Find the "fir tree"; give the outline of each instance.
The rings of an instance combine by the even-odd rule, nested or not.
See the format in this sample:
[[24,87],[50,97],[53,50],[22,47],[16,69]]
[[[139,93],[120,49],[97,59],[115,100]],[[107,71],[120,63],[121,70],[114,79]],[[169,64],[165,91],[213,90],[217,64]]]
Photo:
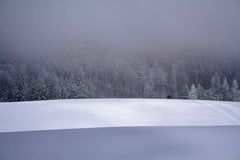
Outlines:
[[214,99],[216,100],[220,100],[221,82],[220,77],[218,73],[216,73],[216,74],[212,76],[211,81],[211,87],[213,94]]
[[211,87],[210,89],[206,90],[205,93],[205,99],[208,100],[216,100],[216,97]]
[[229,101],[231,99],[230,92],[229,84],[226,77],[225,77],[223,81],[223,83],[221,87],[221,100],[225,101]]
[[197,90],[194,84],[192,84],[191,88],[188,95],[188,99],[190,99],[194,100],[198,98],[197,95]]
[[237,100],[239,103],[240,99],[240,90],[238,90],[236,98],[236,102]]
[[155,88],[157,89],[155,89],[157,93],[155,94],[159,96],[155,96],[161,98],[166,98],[167,96],[167,75],[163,69],[159,67],[158,70],[158,75],[156,76],[156,80],[155,84],[156,86]]
[[197,95],[198,99],[203,100],[205,99],[205,91],[203,87],[199,84],[198,83],[197,90]]
[[182,97],[180,98],[184,99],[188,99],[189,92],[189,88],[187,84],[185,84],[182,92]]
[[177,90],[177,68],[175,64],[174,66],[173,64],[172,69],[169,82],[169,91],[172,98],[176,98],[178,97]]
[[237,79],[234,79],[232,84],[231,93],[231,100],[233,101],[237,101],[238,100],[239,88],[238,84],[236,80]]
[[46,92],[47,94],[47,89],[43,79],[39,77],[38,79],[32,79],[30,82],[29,87],[30,85],[29,92],[30,93],[29,98],[31,100],[45,100],[47,99]]

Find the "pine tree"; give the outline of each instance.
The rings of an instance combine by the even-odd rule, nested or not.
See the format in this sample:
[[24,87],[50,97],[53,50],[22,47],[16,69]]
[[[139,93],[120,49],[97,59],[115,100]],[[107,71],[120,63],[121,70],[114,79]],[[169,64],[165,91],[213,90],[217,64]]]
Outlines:
[[141,98],[143,98],[145,96],[144,93],[146,80],[147,78],[145,69],[144,64],[145,63],[141,62],[137,65],[135,73],[136,75],[136,88],[137,96]]
[[212,89],[211,87],[210,89],[206,90],[205,93],[205,99],[208,100],[216,100],[216,98]]
[[192,84],[191,88],[188,95],[188,99],[192,99],[193,100],[197,99],[197,90],[194,84]]
[[231,100],[230,91],[229,83],[228,82],[226,77],[225,76],[221,89],[221,100],[226,101],[227,101]]
[[205,99],[205,91],[203,87],[199,84],[198,83],[197,90],[197,95],[198,99],[203,100]]
[[113,73],[112,71],[111,86],[112,93],[113,95],[111,96],[115,97],[118,97],[120,88],[121,88],[120,81],[120,74],[118,70],[114,69]]
[[0,101],[4,101],[5,102],[9,101],[13,101],[13,95],[12,97],[13,87],[14,81],[12,77],[9,73],[10,72],[6,72],[0,71]]
[[154,98],[156,97],[155,90],[155,83],[154,79],[155,80],[154,72],[151,68],[148,72],[147,81],[145,82],[144,89],[144,98]]
[[172,69],[169,82],[169,91],[172,98],[176,98],[178,97],[177,90],[177,69],[175,64],[174,66],[173,64]]
[[80,98],[89,98],[91,94],[90,91],[91,91],[90,88],[90,83],[85,75],[84,71],[82,70],[81,69],[79,75],[77,79],[77,84],[79,88],[79,93],[78,93]]
[[216,73],[216,74],[212,76],[211,81],[211,87],[213,94],[214,99],[216,100],[220,100],[221,86],[221,82],[220,77],[218,73]]
[[28,95],[28,85],[25,83],[21,84],[23,85],[17,86],[17,84],[13,84],[12,88],[13,86],[12,93],[13,97],[13,101],[24,101],[28,99],[27,97]]
[[66,80],[62,77],[60,77],[59,80],[60,96],[61,99],[65,99],[68,98],[68,94],[66,86],[67,88],[67,85]]
[[153,79],[149,79],[145,84],[144,89],[144,98],[154,98],[155,97],[154,92],[154,83]]
[[29,100],[47,100],[47,95],[46,97],[47,93],[46,95],[47,91],[47,89],[43,79],[41,78],[43,77],[39,77],[36,79],[32,79],[30,82],[29,87],[30,85],[29,92]]
[[15,65],[11,66],[11,71],[13,76],[12,87],[12,97],[13,101],[24,101],[28,99],[28,90],[29,92],[28,83],[27,84],[28,77],[27,70],[25,65],[21,64],[22,65]]
[[59,80],[56,74],[54,73],[49,72],[47,71],[43,71],[40,75],[42,78],[44,82],[46,89],[46,98],[49,99],[59,99],[61,97],[60,84]]
[[67,94],[67,98],[70,99],[76,99],[81,98],[80,93],[81,92],[79,86],[77,84],[77,82],[76,82],[73,74],[71,74],[69,78],[65,79],[66,90]]
[[238,90],[236,98],[236,101],[240,102],[240,90]]
[[159,67],[158,68],[156,72],[157,72],[155,79],[155,93],[156,97],[161,98],[166,98],[167,96],[167,75],[163,69]]
[[211,83],[211,87],[213,90],[213,92],[218,92],[216,93],[220,92],[221,86],[221,82],[220,77],[218,73],[216,73],[213,77],[212,75]]
[[233,101],[237,101],[238,99],[238,97],[239,87],[236,79],[234,79],[232,84],[231,93],[231,100]]
[[180,98],[184,99],[188,99],[189,92],[189,88],[187,84],[185,84],[182,92],[182,97]]

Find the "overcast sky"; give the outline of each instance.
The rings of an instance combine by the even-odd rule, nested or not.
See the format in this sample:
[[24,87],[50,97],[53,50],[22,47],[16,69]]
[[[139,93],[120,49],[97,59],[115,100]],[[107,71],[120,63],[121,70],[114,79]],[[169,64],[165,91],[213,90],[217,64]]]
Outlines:
[[96,43],[101,45],[118,49],[122,49],[135,48],[140,49],[153,48],[161,50],[161,48],[173,48],[177,49],[184,48],[202,48],[211,50],[215,50],[222,54],[240,51],[240,0],[117,0],[19,0],[0,0],[0,47],[1,52],[8,50],[9,51],[19,53],[42,53],[53,52],[63,48],[76,48],[85,42]]

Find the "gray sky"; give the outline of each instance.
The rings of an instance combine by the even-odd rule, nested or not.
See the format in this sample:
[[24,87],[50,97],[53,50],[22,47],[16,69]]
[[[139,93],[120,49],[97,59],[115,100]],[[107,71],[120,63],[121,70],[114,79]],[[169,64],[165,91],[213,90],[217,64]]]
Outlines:
[[2,52],[6,50],[17,53],[32,53],[30,54],[53,52],[63,52],[64,49],[76,49],[84,43],[82,42],[87,42],[113,48],[117,50],[126,49],[150,49],[159,50],[166,48],[175,50],[182,49],[196,49],[213,50],[222,54],[228,54],[240,51],[240,0],[138,0],[42,0],[0,0],[0,49]]

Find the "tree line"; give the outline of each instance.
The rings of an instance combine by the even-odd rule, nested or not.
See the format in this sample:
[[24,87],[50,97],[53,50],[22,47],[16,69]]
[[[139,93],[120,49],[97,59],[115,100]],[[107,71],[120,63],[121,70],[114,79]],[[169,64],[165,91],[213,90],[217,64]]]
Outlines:
[[219,63],[214,60],[210,63],[205,60],[183,60],[167,61],[158,57],[150,58],[134,58],[114,58],[107,56],[100,56],[96,58],[80,55],[82,56],[42,59],[38,59],[25,61],[12,58],[0,58],[0,101],[4,102],[61,99],[96,98],[161,98],[184,99],[218,100],[225,101],[240,101],[240,92],[238,84],[239,80],[239,66],[231,64]]

